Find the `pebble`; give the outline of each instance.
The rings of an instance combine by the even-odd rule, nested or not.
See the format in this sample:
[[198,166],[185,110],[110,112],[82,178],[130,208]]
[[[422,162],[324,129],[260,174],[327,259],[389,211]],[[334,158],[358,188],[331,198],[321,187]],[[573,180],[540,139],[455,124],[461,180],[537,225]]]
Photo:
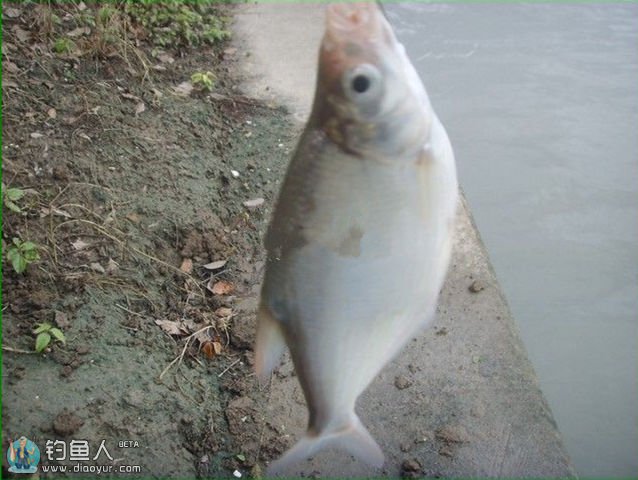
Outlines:
[[404,390],[412,385],[412,383],[408,378],[403,375],[398,375],[395,379],[394,383],[396,388],[400,390]]
[[401,468],[401,478],[419,478],[422,473],[422,466],[417,460],[413,459],[409,459],[403,461]]
[[484,282],[475,279],[469,287],[469,291],[473,293],[478,293],[485,289],[486,286],[485,286]]

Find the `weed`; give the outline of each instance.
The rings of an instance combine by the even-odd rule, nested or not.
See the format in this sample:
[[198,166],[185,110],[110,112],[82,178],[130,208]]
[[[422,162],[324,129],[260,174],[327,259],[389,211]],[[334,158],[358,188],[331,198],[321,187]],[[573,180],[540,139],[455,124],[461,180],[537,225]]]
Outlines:
[[53,48],[54,52],[58,54],[70,54],[75,48],[75,43],[71,39],[63,37],[59,37],[55,42]]
[[21,207],[16,203],[19,200],[23,197],[25,192],[21,189],[17,188],[8,188],[2,183],[2,205],[7,207],[10,210],[16,213],[21,213],[22,211]]
[[212,72],[209,71],[205,72],[197,72],[191,75],[191,81],[194,86],[200,86],[208,91],[211,91],[215,83],[216,77]]
[[38,325],[36,329],[33,333],[37,335],[35,343],[35,352],[41,352],[51,343],[52,337],[64,344],[66,343],[65,335],[61,330],[55,327],[48,323],[43,323]]
[[13,238],[13,244],[8,248],[6,256],[11,263],[15,271],[19,274],[23,273],[30,264],[41,259],[38,251],[38,247],[35,243],[28,241],[23,241],[18,238]]
[[133,22],[140,24],[145,28],[154,44],[163,47],[197,46],[206,43],[211,44],[229,37],[230,33],[224,28],[224,20],[218,16],[210,4],[222,2],[210,2],[195,3],[184,0],[170,0],[160,3],[152,1],[125,0],[124,9]]

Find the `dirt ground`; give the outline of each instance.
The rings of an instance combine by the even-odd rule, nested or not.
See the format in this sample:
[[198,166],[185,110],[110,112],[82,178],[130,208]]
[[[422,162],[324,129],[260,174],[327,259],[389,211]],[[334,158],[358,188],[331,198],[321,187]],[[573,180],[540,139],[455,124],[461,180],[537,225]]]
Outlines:
[[[3,2],[2,84],[3,184],[27,192],[19,201],[20,214],[3,207],[3,254],[15,237],[38,244],[40,259],[18,275],[3,256],[2,387],[2,445],[6,452],[10,440],[25,435],[40,447],[43,465],[72,465],[78,462],[46,460],[46,440],[88,440],[93,450],[104,440],[110,455],[84,464],[140,465],[143,477],[232,477],[236,469],[243,476],[260,476],[259,464],[285,450],[275,428],[264,421],[259,405],[267,395],[252,375],[254,312],[264,257],[261,240],[295,137],[286,112],[274,105],[264,105],[241,94],[233,65],[243,53],[223,42],[196,48],[156,48],[141,35],[122,49],[57,53],[38,20],[39,8]],[[46,322],[63,330],[67,343],[53,341],[43,353],[34,354],[35,326]],[[77,45],[96,41],[91,30],[78,31],[62,7],[55,7]],[[187,83],[193,73],[209,71],[218,77],[211,93]],[[138,441],[138,447],[120,448],[123,440]],[[225,7],[222,14],[232,16],[232,9]],[[3,457],[3,475],[8,466]]]

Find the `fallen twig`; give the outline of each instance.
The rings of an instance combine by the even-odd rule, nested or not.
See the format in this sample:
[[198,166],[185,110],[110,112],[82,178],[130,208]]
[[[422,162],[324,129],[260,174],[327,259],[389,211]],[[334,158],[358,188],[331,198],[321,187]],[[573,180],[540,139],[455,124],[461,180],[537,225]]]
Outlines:
[[3,345],[2,348],[3,351],[6,351],[14,353],[31,354],[37,353],[35,351],[31,351],[20,349],[10,347],[6,346]]
[[230,365],[219,374],[218,373],[218,378],[220,378],[227,372],[235,365],[239,362],[240,362],[241,358],[238,358],[237,360]]
[[191,340],[198,334],[207,330],[214,327],[210,325],[201,329],[186,337],[186,342],[180,354],[172,361],[166,366],[159,376],[159,380],[162,380],[163,377],[171,367],[177,363],[181,363],[189,345]]

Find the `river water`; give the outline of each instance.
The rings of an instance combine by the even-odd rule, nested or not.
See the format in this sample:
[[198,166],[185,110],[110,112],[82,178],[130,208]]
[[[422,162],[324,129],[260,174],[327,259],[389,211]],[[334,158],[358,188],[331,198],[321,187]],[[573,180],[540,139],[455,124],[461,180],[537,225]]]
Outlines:
[[550,405],[580,476],[635,476],[638,471],[638,4],[387,4],[386,11],[428,89],[433,105],[447,128],[456,153],[461,183]]

